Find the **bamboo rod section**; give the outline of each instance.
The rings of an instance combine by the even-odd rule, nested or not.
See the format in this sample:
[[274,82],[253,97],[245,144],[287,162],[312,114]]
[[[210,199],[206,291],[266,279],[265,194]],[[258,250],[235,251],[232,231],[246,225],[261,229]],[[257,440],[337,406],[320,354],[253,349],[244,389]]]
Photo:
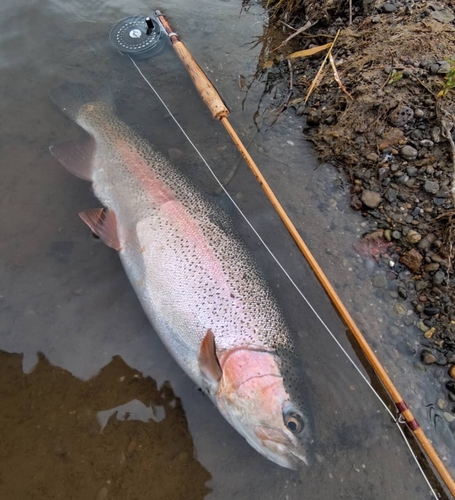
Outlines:
[[187,49],[172,30],[164,15],[157,11],[156,13],[171,39],[178,55],[187,69],[196,87],[201,93],[202,98],[209,108],[215,118],[219,118],[275,209],[336,308],[353,335],[378,376],[395,403],[399,412],[403,415],[409,427],[424,450],[453,496],[455,497],[455,482],[429,440],[419,425],[390,378],[364,337],[333,287],[307,246],[258,167],[233,128],[227,118],[229,112],[218,93]]

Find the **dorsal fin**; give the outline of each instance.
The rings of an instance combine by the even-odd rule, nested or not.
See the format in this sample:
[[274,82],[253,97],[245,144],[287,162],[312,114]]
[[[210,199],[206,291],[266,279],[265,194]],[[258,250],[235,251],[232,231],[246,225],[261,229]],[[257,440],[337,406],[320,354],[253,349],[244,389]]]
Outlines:
[[114,211],[103,208],[98,209],[89,209],[79,213],[80,218],[89,226],[93,233],[99,237],[106,245],[120,252],[121,248],[118,236],[116,215]]

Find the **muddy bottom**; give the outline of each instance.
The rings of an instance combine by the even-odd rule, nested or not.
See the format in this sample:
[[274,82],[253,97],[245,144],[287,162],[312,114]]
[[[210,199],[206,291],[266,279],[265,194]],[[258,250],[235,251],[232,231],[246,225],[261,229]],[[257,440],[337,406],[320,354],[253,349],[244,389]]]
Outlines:
[[194,447],[181,403],[166,382],[160,390],[150,377],[145,378],[117,356],[91,380],[84,383],[63,369],[51,365],[43,355],[30,375],[22,372],[22,355],[0,352],[0,397],[2,404],[0,415],[0,498],[17,500],[44,499],[104,500],[109,498],[128,499],[202,499],[211,490],[205,485],[211,476],[194,458]]

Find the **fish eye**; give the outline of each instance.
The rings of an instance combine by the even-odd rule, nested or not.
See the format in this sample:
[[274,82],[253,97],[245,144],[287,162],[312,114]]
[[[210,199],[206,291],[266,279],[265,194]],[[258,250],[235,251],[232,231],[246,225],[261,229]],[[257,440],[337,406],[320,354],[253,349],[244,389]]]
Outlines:
[[289,431],[290,431],[294,434],[298,434],[302,431],[304,427],[304,423],[300,415],[299,415],[295,413],[291,413],[289,414],[284,416],[284,421],[285,425]]

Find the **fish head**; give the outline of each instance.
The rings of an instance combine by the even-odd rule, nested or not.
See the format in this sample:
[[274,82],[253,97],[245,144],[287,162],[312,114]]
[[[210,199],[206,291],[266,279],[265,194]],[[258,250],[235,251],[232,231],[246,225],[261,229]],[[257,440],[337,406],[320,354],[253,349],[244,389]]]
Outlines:
[[313,434],[313,427],[310,413],[299,393],[303,389],[302,376],[296,364],[283,360],[276,351],[250,347],[240,347],[219,355],[221,373],[216,396],[216,403],[223,416],[245,437],[249,444],[268,459],[284,467],[292,469],[300,469],[304,464],[308,465],[312,462]]

